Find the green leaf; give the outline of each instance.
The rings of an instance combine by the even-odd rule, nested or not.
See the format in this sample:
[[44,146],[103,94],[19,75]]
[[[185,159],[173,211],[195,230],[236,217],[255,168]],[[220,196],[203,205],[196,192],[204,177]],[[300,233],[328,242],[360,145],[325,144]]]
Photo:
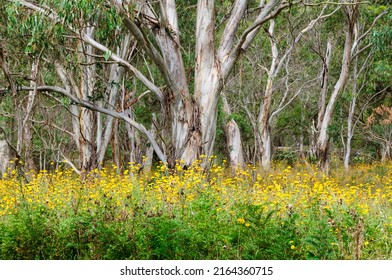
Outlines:
[[106,61],[108,61],[112,54],[112,52],[111,51],[107,51],[104,53],[104,57]]

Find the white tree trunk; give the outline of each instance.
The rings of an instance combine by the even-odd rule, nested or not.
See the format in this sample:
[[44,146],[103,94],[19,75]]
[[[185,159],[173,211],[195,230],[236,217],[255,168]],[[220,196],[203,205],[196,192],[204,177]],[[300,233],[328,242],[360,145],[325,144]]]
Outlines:
[[357,96],[358,98],[357,87],[357,77],[358,79],[357,72],[358,61],[356,58],[355,61],[353,69],[354,70],[353,77],[353,83],[352,94],[353,98],[350,102],[349,113],[347,120],[347,138],[345,147],[344,164],[345,169],[347,170],[349,169],[349,165],[351,152],[351,142],[353,135],[354,128],[353,125],[354,114],[356,106]]
[[[270,39],[271,44],[271,48],[272,58],[266,86],[264,93],[263,99],[260,105],[259,113],[257,122],[259,131],[258,132],[259,146],[261,157],[261,164],[264,169],[269,169],[271,162],[271,147],[270,126],[269,121],[273,90],[274,82],[277,73],[278,59],[278,50],[276,42],[272,39]],[[275,21],[271,19],[269,29],[269,34],[273,37],[275,25]]]
[[36,168],[32,151],[33,147],[32,142],[33,135],[32,134],[32,123],[30,119],[33,113],[33,108],[35,104],[35,100],[37,93],[36,87],[37,85],[37,80],[39,68],[39,64],[37,60],[32,62],[31,75],[30,87],[35,88],[29,91],[25,115],[22,125],[23,129],[23,134],[22,138],[23,144],[23,153],[22,155],[24,159],[25,167],[25,171],[32,171],[36,170]]
[[321,75],[321,92],[318,104],[318,113],[317,125],[316,127],[318,132],[320,130],[322,122],[324,118],[328,90],[329,72],[330,63],[332,54],[332,44],[330,38],[327,43],[326,53],[325,53],[322,70]]
[[[269,1],[267,5],[261,9],[260,13],[252,27],[243,33],[236,46],[233,46],[237,31],[247,7],[247,1],[236,0],[233,5],[233,10],[223,34],[217,56],[215,45],[215,26],[214,9],[215,1],[199,0],[197,6],[196,43],[195,85],[193,97],[189,92],[188,83],[180,50],[179,32],[176,9],[176,4],[174,0],[165,0],[160,2],[160,17],[153,12],[151,6],[134,3],[139,11],[146,16],[140,21],[149,27],[155,37],[160,53],[141,31],[141,27],[129,18],[122,1],[112,1],[116,6],[123,16],[125,25],[135,37],[139,44],[159,69],[169,89],[162,99],[159,90],[140,73],[127,63],[121,62],[134,72],[137,77],[163,101],[164,109],[169,125],[171,134],[169,154],[169,162],[172,166],[176,160],[183,160],[184,165],[189,165],[202,154],[211,155],[215,138],[218,100],[223,82],[228,76],[241,51],[253,40],[254,36],[248,37],[246,36],[257,27],[278,14],[286,5],[276,10],[275,9],[282,1],[278,0]],[[84,39],[103,51],[107,49],[85,35]],[[111,56],[114,60],[119,61],[119,57]],[[246,39],[247,45],[243,46]]]
[[[268,31],[270,38],[272,59],[268,75],[267,83],[264,92],[263,100],[261,101],[258,119],[258,134],[261,158],[261,164],[264,169],[268,169],[271,163],[272,155],[271,130],[270,125],[274,117],[275,117],[301,93],[301,88],[288,100],[286,100],[289,90],[288,80],[286,80],[286,91],[283,95],[280,103],[277,109],[271,113],[272,99],[274,92],[274,84],[277,76],[282,68],[290,59],[292,52],[305,33],[314,28],[316,22],[333,14],[334,12],[328,15],[324,15],[324,12],[328,6],[325,5],[317,18],[311,21],[305,28],[301,30],[290,45],[286,49],[280,59],[276,40],[274,37],[275,21],[270,19],[270,25]],[[289,75],[286,65],[286,75]],[[273,0],[269,4],[273,4]]]
[[[354,33],[353,45],[351,49],[351,55],[354,56],[353,71],[353,76],[352,80],[353,84],[352,89],[352,99],[350,103],[348,119],[347,120],[347,137],[344,161],[344,165],[346,170],[348,170],[350,161],[351,149],[351,143],[358,118],[354,121],[354,112],[355,112],[358,95],[360,94],[366,83],[367,82],[363,82],[361,87],[358,89],[358,81],[361,74],[368,65],[369,59],[372,55],[371,50],[368,54],[365,60],[361,63],[361,67],[358,67],[358,55],[367,47],[358,50],[361,45],[361,41],[370,31],[378,19],[382,17],[384,13],[382,13],[374,19],[373,23],[370,27],[366,32],[363,30],[364,26],[360,26],[356,21],[353,27],[353,35]],[[366,80],[366,74],[364,74],[362,80]],[[362,109],[363,110],[367,106],[366,102]],[[379,93],[383,91],[379,91],[375,96]],[[355,50],[357,52],[354,54]]]
[[2,128],[0,128],[0,176],[1,176],[6,172],[10,162],[11,158],[11,152],[7,141],[6,138],[5,140],[6,136]]
[[[189,92],[188,83],[180,47],[180,37],[175,0],[163,0],[160,7],[161,17],[160,28],[154,29],[154,34],[163,58],[156,54],[153,47],[147,47],[147,53],[151,59],[156,63],[169,87],[169,91],[166,95],[163,103],[165,119],[167,130],[165,133],[169,138],[168,157],[169,166],[174,166],[177,160],[181,160],[184,165],[190,165],[193,161],[197,159],[200,153],[199,149],[201,141],[201,131],[198,110],[196,103]],[[137,37],[137,30],[129,29],[141,44],[145,39]],[[153,18],[156,16],[148,9],[146,12]],[[166,65],[161,65],[163,60]]]
[[229,118],[228,121],[224,120],[223,126],[226,138],[230,161],[230,165],[233,169],[240,168],[244,168],[245,166],[242,145],[241,136],[239,128],[237,124],[233,118],[231,118],[231,110],[226,97],[223,92],[221,96],[223,103],[223,110],[226,116],[226,119]]
[[261,163],[262,167],[264,170],[268,170],[270,168],[271,164],[272,153],[271,138],[270,129],[268,124],[261,133]]
[[[96,140],[94,136],[96,127],[94,123],[94,112],[86,108],[80,108],[80,128],[81,136],[79,140],[81,151],[81,172],[88,172],[97,167],[96,148]],[[80,91],[81,95],[80,98],[87,100],[93,97],[93,94],[96,77],[96,65],[94,64],[95,60],[91,55],[80,55],[80,61],[84,61],[89,64],[82,69],[82,73]],[[81,45],[79,50],[82,54],[85,51],[89,54],[93,54],[94,50],[92,46],[88,45],[84,46]],[[87,35],[93,37],[94,33],[94,27],[87,27],[85,31]]]
[[112,144],[112,153],[113,163],[116,167],[118,172],[119,171],[121,170],[121,154],[120,150],[119,133],[119,120],[117,119],[115,120],[114,121],[113,127]]
[[[129,159],[129,163],[130,162],[133,164],[137,163],[137,151],[138,149],[136,141],[136,132],[135,128],[128,124],[126,124],[128,138],[130,151]],[[127,108],[124,113],[131,119],[134,119],[134,115],[132,109],[133,108]]]
[[[346,170],[346,172],[349,168],[350,159],[351,153],[351,145],[352,135],[353,137],[352,132],[348,131],[347,133],[347,137],[345,150],[344,161],[344,166]],[[350,122],[349,119],[348,122]],[[351,121],[352,123],[352,120]]]
[[196,40],[196,53],[195,76],[195,90],[194,94],[196,102],[199,106],[197,110],[198,117],[200,121],[200,127],[202,136],[201,141],[201,152],[208,157],[212,154],[212,150],[215,137],[218,99],[221,87],[221,83],[219,78],[218,65],[215,55],[215,16],[214,1],[200,0],[197,7]]
[[[96,140],[95,136],[97,127],[96,126],[94,112],[84,107],[81,108],[71,105],[71,112],[73,113],[72,122],[74,133],[74,138],[79,151],[79,168],[81,169],[82,175],[93,169],[98,167]],[[80,70],[81,74],[79,78],[81,84],[77,84],[75,75],[78,74],[74,72],[70,73],[59,61],[55,61],[56,68],[58,75],[65,87],[67,92],[71,92],[78,100],[87,100],[92,99],[96,77],[96,68],[93,57],[83,53],[94,54],[94,48],[90,45],[84,45],[83,41],[79,45],[79,61],[88,64],[81,69]],[[93,36],[94,31],[94,27],[88,27],[84,30],[88,36]]]

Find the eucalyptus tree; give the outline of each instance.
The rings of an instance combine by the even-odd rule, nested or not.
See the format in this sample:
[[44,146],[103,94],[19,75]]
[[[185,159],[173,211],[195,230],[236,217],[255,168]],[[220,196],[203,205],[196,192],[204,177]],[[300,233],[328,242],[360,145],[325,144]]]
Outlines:
[[[7,136],[5,131],[2,127],[3,123],[0,123],[0,174],[2,175],[7,169],[9,165],[9,161],[11,160],[11,154],[9,142],[7,140]],[[8,67],[6,63],[5,58],[3,43],[4,42],[0,41],[0,64],[3,71],[5,73],[9,72]],[[15,84],[11,83],[10,83],[10,87],[11,87]],[[2,99],[3,97],[3,93],[1,97]]]
[[[14,10],[15,6],[7,6],[8,18],[12,30],[17,37],[31,39],[28,43],[24,42],[26,55],[22,59],[23,63],[28,63],[28,58],[35,55],[38,49],[46,49],[43,56],[47,66],[55,65],[56,72],[52,69],[45,69],[51,71],[53,76],[57,72],[60,81],[68,93],[76,97],[102,104],[100,99],[101,91],[97,85],[97,76],[110,79],[106,86],[103,90],[107,96],[106,107],[114,108],[118,98],[117,94],[124,71],[118,64],[114,63],[98,72],[98,58],[105,60],[103,56],[95,55],[90,46],[76,40],[68,40],[63,38],[72,38],[69,33],[63,31],[63,26],[53,25],[45,21],[46,17],[40,17],[36,14],[26,13],[21,13],[19,18],[14,15],[20,15]],[[99,113],[95,114],[90,110],[84,108],[80,109],[74,100],[69,106],[72,117],[73,131],[68,131],[63,124],[56,125],[45,121],[44,125],[50,125],[68,133],[75,141],[78,151],[81,171],[88,171],[96,167],[102,161],[112,134],[113,117],[106,117],[105,131],[102,131],[103,122]],[[29,90],[27,109],[22,112],[22,107],[15,104],[14,109],[16,117],[18,135],[17,147],[21,149],[22,144],[26,147],[25,151],[30,152],[21,155],[26,163],[26,169],[32,169],[32,157],[27,156],[31,153],[31,129],[27,132],[30,127],[30,120],[33,105],[37,90],[41,91],[42,86],[37,88],[35,80],[37,75],[36,59],[32,64],[33,69],[29,86],[22,87],[23,82],[17,86],[12,96],[18,96],[15,91]],[[63,155],[64,159],[78,172],[80,172],[73,162]],[[125,36],[122,43],[128,46],[130,42],[130,36]],[[10,73],[9,79],[14,89],[16,84]],[[88,26],[85,31],[93,33],[94,28]],[[66,20],[75,19],[75,11]],[[123,52],[128,52],[129,48],[125,47]],[[64,101],[52,96],[54,100]],[[101,30],[102,34],[108,30]],[[21,117],[24,112],[25,116]]]
[[[364,112],[373,102],[377,101],[378,97],[383,95],[390,87],[389,85],[375,92],[371,88],[371,81],[369,84],[371,73],[369,73],[372,62],[374,63],[374,54],[372,49],[363,60],[359,60],[358,56],[354,58],[352,75],[350,83],[350,86],[347,91],[349,91],[349,104],[347,120],[347,126],[346,141],[343,142],[344,148],[344,166],[347,171],[349,167],[352,146],[352,142],[354,135],[355,128],[357,127],[363,117]],[[361,96],[363,101],[362,104],[358,104],[358,100]],[[372,139],[376,139],[378,138],[370,137]]]
[[[80,67],[71,69],[63,64],[64,62],[56,58],[54,63],[59,77],[63,85],[71,94],[80,99],[89,101],[99,107],[120,110],[118,105],[120,101],[120,90],[125,93],[125,88],[121,86],[125,74],[124,69],[114,62],[108,66],[98,69],[96,60],[101,56],[96,55],[94,48],[82,42],[77,46],[79,54],[75,58]],[[80,108],[75,103],[71,106],[74,139],[80,152],[80,164],[82,171],[89,171],[98,167],[101,162],[103,162],[106,151],[112,137],[114,122],[113,116],[108,116],[104,119],[100,112],[95,112],[86,108]],[[125,58],[129,55],[131,40],[130,35],[123,37],[119,44],[116,51],[117,55]],[[94,36],[92,29],[86,31],[90,36]],[[100,84],[98,80],[98,77],[102,79]]]
[[[138,49],[146,55],[159,72],[162,79],[158,82],[149,78],[127,58],[121,56],[108,44],[94,36],[93,32],[98,32],[100,27],[78,16],[87,13],[82,7],[91,5],[92,1],[42,1],[38,3],[31,1],[7,0],[16,5],[15,9],[26,12],[26,8],[52,22],[52,27],[61,27],[86,46],[88,45],[97,52],[128,70],[142,84],[153,93],[163,108],[161,113],[167,122],[168,148],[165,154],[158,150],[158,146],[154,144],[155,150],[164,161],[168,157],[170,163],[174,164],[175,160],[183,160],[185,165],[189,165],[202,154],[211,155],[215,136],[218,98],[221,90],[240,54],[253,40],[260,26],[277,16],[284,9],[292,3],[280,0],[262,1],[253,11],[258,14],[249,24],[244,21],[249,5],[248,1],[237,0],[233,2],[231,12],[225,19],[225,24],[218,40],[218,29],[215,14],[215,1],[199,0],[196,4],[195,58],[194,65],[193,90],[190,82],[191,78],[185,69],[176,7],[183,7],[184,3],[172,0],[152,1],[94,1],[95,7],[100,6],[103,18],[109,10],[114,10],[122,19],[123,26],[133,37],[138,44]],[[74,101],[85,106],[88,102],[85,95],[79,95]],[[100,104],[89,105],[89,109],[96,109]],[[241,22],[247,25],[245,29],[239,29]],[[106,108],[114,115],[122,114]],[[133,122],[136,127],[140,128],[140,124]],[[69,93],[70,89],[59,91]],[[150,142],[154,138],[149,136]]]
[[286,29],[280,27],[279,29],[284,29],[283,35],[281,34],[277,35],[276,28],[276,23],[273,18],[269,23],[269,28],[265,30],[268,35],[271,49],[270,58],[270,65],[269,69],[264,67],[266,74],[266,82],[263,90],[257,117],[256,134],[257,144],[261,158],[261,164],[264,169],[268,169],[270,166],[272,155],[271,124],[278,115],[289,105],[294,101],[296,97],[314,84],[317,77],[313,77],[307,73],[300,77],[298,69],[298,62],[294,63],[293,53],[304,35],[315,27],[317,23],[337,12],[338,8],[333,9],[327,13],[329,6],[324,4],[316,17],[307,22],[307,17],[303,17],[304,10],[300,9],[296,11],[297,15],[294,18],[294,23],[288,24],[289,33]]
[[[6,132],[3,128],[4,124],[5,124],[3,116],[0,113],[0,176],[7,170],[11,157],[11,153],[8,141]],[[6,27],[4,22],[0,22],[0,69],[1,67],[0,76],[0,84],[6,83],[6,77],[4,77],[4,72],[7,72],[8,66],[5,60],[4,40],[2,35]],[[5,5],[4,3],[0,3],[0,17],[4,17],[4,9]],[[0,109],[1,109],[3,101],[5,94],[4,92],[0,92]]]
[[[155,10],[152,5],[142,5],[137,9],[145,17],[140,19],[141,24],[136,24],[125,15],[126,9],[118,4],[118,9],[124,16],[125,24],[157,66],[164,79],[168,90],[164,92],[164,99],[163,106],[168,113],[167,117],[171,128],[171,148],[173,152],[168,160],[173,163],[174,159],[181,159],[188,165],[202,154],[211,155],[215,136],[218,99],[223,86],[229,75],[241,51],[247,48],[252,41],[260,25],[277,15],[288,3],[279,5],[281,1],[261,1],[259,8],[259,13],[254,22],[243,32],[239,34],[239,39],[235,40],[238,28],[245,14],[247,6],[247,1],[234,1],[231,13],[221,36],[218,48],[216,38],[215,6],[214,1],[198,1],[196,13],[196,41],[195,48],[196,56],[193,95],[191,94],[185,71],[181,52],[177,13],[174,1],[161,1],[159,8]],[[153,30],[152,35],[159,50],[155,49],[154,45],[140,34],[147,33],[146,27]]]
[[[1,37],[0,46],[0,66],[5,80],[8,85],[12,102],[14,108],[13,112],[14,128],[11,128],[11,133],[14,129],[16,132],[16,144],[14,150],[15,155],[18,158],[24,158],[26,170],[35,170],[35,166],[31,147],[32,145],[32,125],[30,118],[34,109],[36,92],[34,89],[35,82],[37,79],[38,65],[40,60],[39,56],[33,60],[31,68],[31,73],[28,72],[14,73],[15,67],[13,67],[12,63],[18,60],[10,57],[15,55],[10,50],[6,48],[6,40]],[[25,97],[18,94],[18,84],[21,78],[17,76],[23,76],[27,74],[28,76],[23,78],[30,80],[30,84],[32,88],[27,97],[27,102],[24,101]],[[3,159],[7,158],[5,155]],[[16,46],[14,49],[18,49]]]
[[342,2],[343,6],[342,9],[345,19],[345,39],[340,70],[339,78],[335,84],[328,101],[326,101],[328,86],[328,75],[329,61],[332,50],[331,44],[327,43],[327,49],[324,62],[323,62],[321,98],[320,101],[317,130],[316,151],[316,155],[318,159],[318,164],[321,169],[328,172],[329,166],[329,141],[328,128],[331,122],[335,105],[339,97],[346,85],[350,72],[350,67],[354,58],[369,47],[365,46],[359,49],[360,44],[370,32],[372,28],[379,18],[386,14],[386,11],[381,12],[374,20],[370,27],[361,34],[358,31],[358,24],[364,24],[359,22],[360,16],[360,1],[353,0],[346,3]]

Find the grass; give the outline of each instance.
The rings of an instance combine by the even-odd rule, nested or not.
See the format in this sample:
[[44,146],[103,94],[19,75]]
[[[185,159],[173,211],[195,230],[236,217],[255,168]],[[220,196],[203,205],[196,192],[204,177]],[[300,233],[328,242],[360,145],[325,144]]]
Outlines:
[[341,168],[333,169],[330,176],[325,176],[310,166],[298,165],[293,167],[277,164],[267,173],[252,166],[237,171],[235,175],[222,165],[214,165],[207,174],[198,165],[183,171],[179,166],[173,171],[169,171],[162,165],[149,174],[137,174],[138,166],[132,166],[119,174],[114,166],[93,171],[83,181],[70,170],[45,171],[29,175],[32,179],[27,183],[10,170],[0,181],[0,259],[263,259],[392,259],[392,163],[370,165],[357,165],[347,173]]

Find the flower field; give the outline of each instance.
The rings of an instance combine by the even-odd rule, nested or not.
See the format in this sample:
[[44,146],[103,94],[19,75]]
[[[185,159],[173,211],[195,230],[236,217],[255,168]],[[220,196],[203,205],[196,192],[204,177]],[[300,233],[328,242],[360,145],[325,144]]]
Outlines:
[[0,181],[0,259],[392,259],[392,164],[375,163],[371,165],[356,165],[349,172],[336,168],[327,177],[310,165],[284,166],[277,163],[268,173],[252,166],[233,172],[222,165],[213,165],[209,172],[205,172],[197,165],[184,171],[179,165],[173,171],[160,166],[149,173],[138,172],[140,166],[132,165],[125,171],[117,172],[115,166],[93,171],[83,180],[71,170],[42,171],[38,174],[27,174],[28,182],[10,170]]

